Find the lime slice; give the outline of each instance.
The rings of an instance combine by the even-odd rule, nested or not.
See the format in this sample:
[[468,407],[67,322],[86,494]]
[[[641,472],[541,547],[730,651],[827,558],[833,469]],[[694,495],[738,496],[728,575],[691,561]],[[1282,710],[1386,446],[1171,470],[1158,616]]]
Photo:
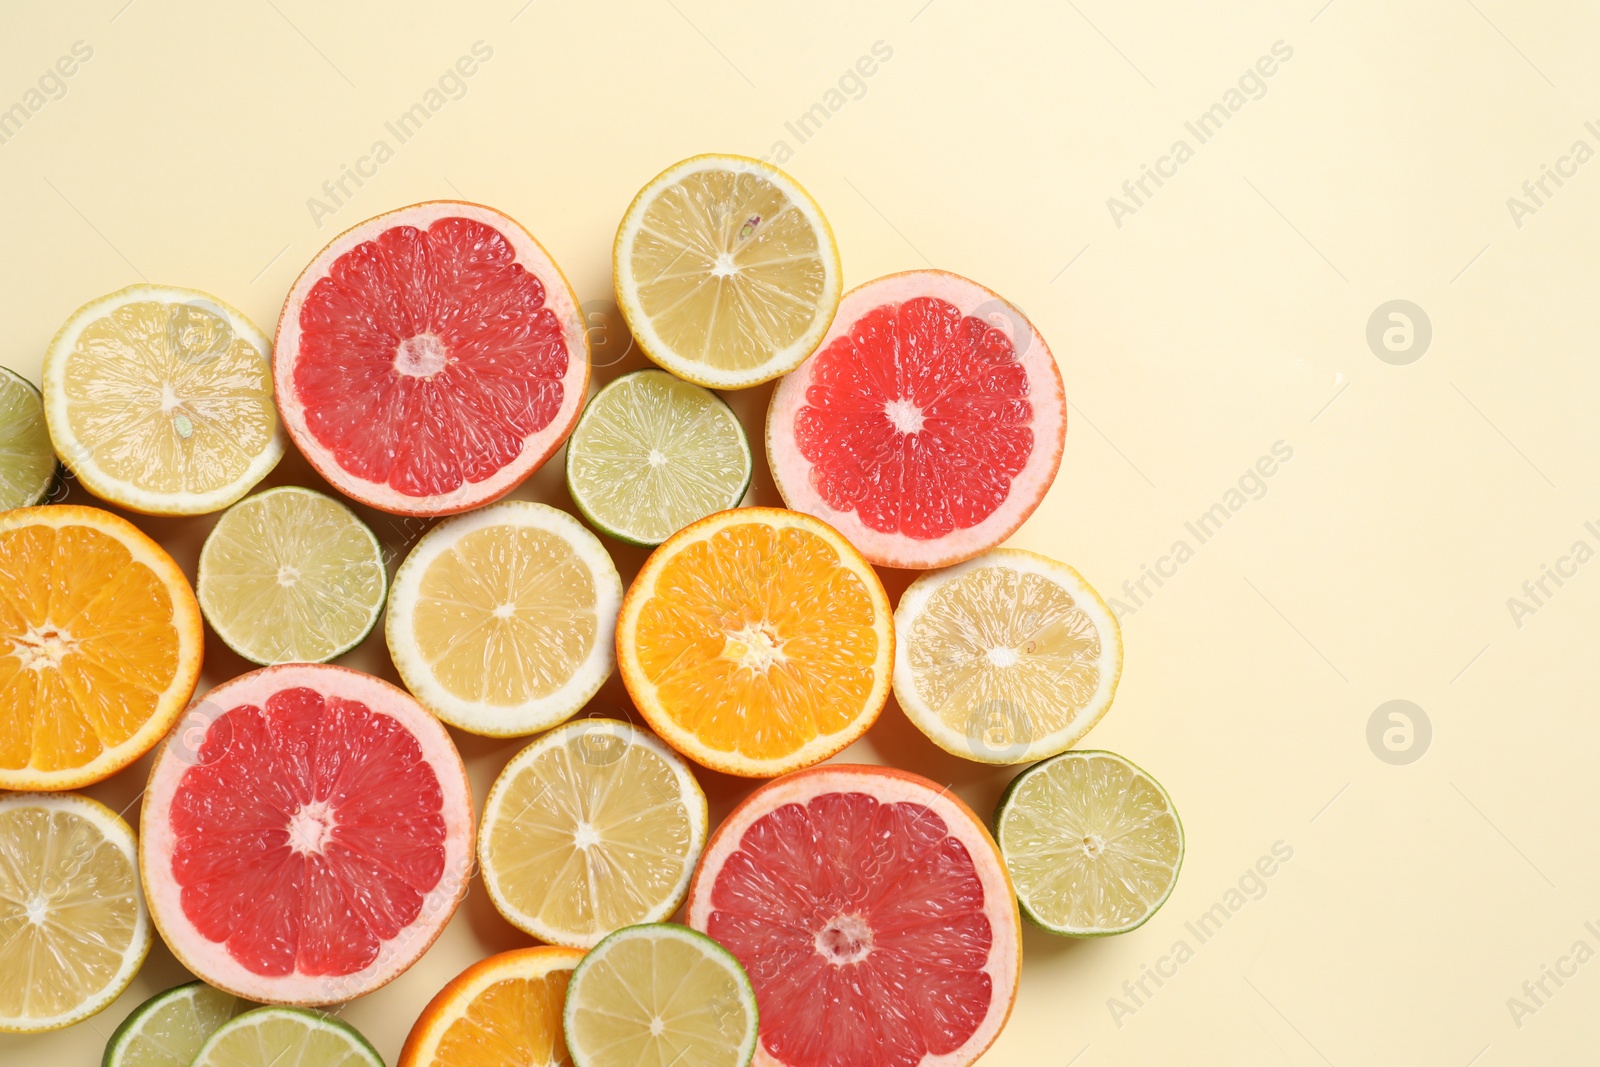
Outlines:
[[306,1009],[283,1007],[263,1007],[239,1015],[216,1030],[205,1043],[193,1061],[192,1067],[384,1067],[383,1061],[366,1039],[349,1024],[328,1015]]
[[570,981],[564,1011],[564,1032],[575,1067],[635,1067],[640,1064],[710,1067],[746,1067],[754,1055],[758,1033],[757,1003],[749,980],[740,962],[713,940],[688,928],[671,924],[651,924],[625,928],[605,938],[579,962]]
[[654,546],[702,517],[737,506],[749,485],[753,468],[750,448],[741,423],[728,405],[711,392],[656,369],[622,376],[602,389],[587,405],[567,446],[567,484],[573,500],[589,521],[606,534],[631,544]]
[[135,1009],[112,1034],[104,1053],[101,1067],[189,1067],[208,1037],[238,1012],[243,1002],[200,981],[196,981],[158,993]]
[[488,795],[479,836],[480,867],[491,898],[509,922],[542,941],[588,949],[619,927],[664,920],[680,906],[707,835],[707,800],[684,761],[656,738],[624,721],[590,718],[569,723],[547,733],[508,762]]
[[383,607],[387,581],[381,547],[370,529],[345,505],[323,494],[299,487],[278,487],[239,501],[220,517],[206,541],[199,560],[197,594],[205,618],[226,644],[245,658],[259,664],[329,661],[357,646],[375,626]]
[[497,503],[439,523],[420,539],[396,573],[386,624],[386,636],[392,659],[408,689],[443,721],[470,732],[490,736],[518,736],[539,732],[566,720],[586,704],[609,676],[615,665],[614,625],[624,591],[617,570],[599,539],[572,516],[547,505],[516,499]]
[[58,466],[49,435],[40,393],[32,384],[11,370],[0,366],[0,510],[35,505],[48,494]]
[[1159,783],[1126,759],[1105,751],[1071,751],[1027,768],[1011,782],[996,808],[996,837],[1025,915],[1053,933],[1081,938],[1125,933],[1143,924],[1162,906],[1173,890],[1185,850],[1182,827],[1169,796]]

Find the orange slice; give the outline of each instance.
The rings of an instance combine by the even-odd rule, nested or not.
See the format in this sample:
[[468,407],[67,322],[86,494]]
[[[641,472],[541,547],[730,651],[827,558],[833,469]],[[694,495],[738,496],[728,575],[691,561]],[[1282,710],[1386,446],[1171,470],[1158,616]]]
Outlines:
[[583,952],[567,948],[543,946],[499,953],[472,966],[448,983],[424,1009],[410,1032],[400,1055],[397,1067],[570,1067],[571,1063],[563,1036],[562,1013],[568,982]]
[[625,597],[617,631],[618,661],[629,694],[656,733],[686,756],[712,769],[749,777],[776,776],[826,759],[860,736],[874,722],[887,698],[894,655],[894,635],[888,599],[873,568],[843,536],[822,521],[795,511],[753,507],[720,512],[680,530],[650,556]]
[[145,754],[167,731],[193,693],[202,664],[202,623],[196,599],[186,578],[168,554],[126,520],[96,508],[62,505],[0,512],[0,789],[67,790],[98,782]]

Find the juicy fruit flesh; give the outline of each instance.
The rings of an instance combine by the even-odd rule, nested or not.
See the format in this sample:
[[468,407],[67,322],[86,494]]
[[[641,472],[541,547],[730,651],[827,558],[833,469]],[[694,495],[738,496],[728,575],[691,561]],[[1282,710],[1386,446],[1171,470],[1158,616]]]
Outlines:
[[482,222],[455,216],[434,221],[426,231],[398,225],[342,254],[311,289],[299,311],[300,350],[293,372],[293,386],[312,436],[347,473],[415,498],[436,495],[487,479],[519,457],[527,437],[547,427],[560,408],[569,358],[561,322],[545,302],[544,286],[516,260],[516,251],[503,234]]
[[726,372],[758,368],[801,338],[812,327],[826,283],[826,262],[812,223],[776,184],[757,174],[705,169],[688,175],[660,193],[644,212],[642,227],[631,249],[631,266],[641,306],[659,336],[677,356]]
[[154,714],[178,670],[181,648],[170,593],[153,570],[135,559],[121,541],[92,527],[33,525],[0,532],[0,769],[58,771],[81,767],[132,737]]
[[[100,472],[156,493],[205,493],[236,483],[271,442],[277,424],[268,356],[235,332],[226,317],[200,304],[150,300],[127,303],[85,326],[66,362],[63,373],[69,430]],[[78,457],[66,455],[70,466]]]
[[569,543],[557,533],[524,526],[500,525],[469,532],[429,563],[420,580],[412,624],[417,645],[438,682],[456,698],[511,707],[552,694],[567,683],[595,646],[599,629],[598,594],[592,572]]
[[309,493],[276,492],[241,502],[224,515],[206,542],[201,600],[208,619],[256,662],[323,661],[361,638],[370,627],[385,590],[384,561],[371,535],[347,509],[330,499]]
[[35,503],[52,478],[56,462],[39,394],[18,378],[0,369],[0,509],[27,506]]
[[628,744],[625,735],[596,727],[545,750],[508,782],[500,806],[503,815],[485,828],[487,866],[507,904],[556,931],[591,937],[646,920],[677,895],[687,867],[693,863],[696,827],[684,802],[677,770],[661,755],[643,744]]
[[577,1005],[570,1018],[569,1044],[589,1052],[585,1062],[593,1067],[687,1064],[709,1067],[739,1067],[751,1020],[744,1006],[744,990],[725,959],[714,956],[685,936],[633,936],[609,942],[583,972]]
[[1120,930],[1143,920],[1164,897],[1174,881],[1181,850],[1181,831],[1167,799],[1150,779],[1119,759],[1091,756],[1067,756],[1046,765],[1022,782],[1009,799],[999,830],[1006,861],[1019,896],[1039,919],[1053,927]]
[[816,737],[840,732],[858,717],[875,686],[874,668],[879,646],[873,598],[861,577],[844,567],[838,550],[820,535],[800,527],[779,528],[755,522],[727,526],[706,539],[687,545],[660,569],[652,598],[640,610],[636,630],[637,660],[666,713],[710,748],[764,760],[789,755]]
[[266,1009],[250,1013],[229,1025],[194,1063],[193,1067],[381,1067],[381,1062],[340,1025],[323,1023],[310,1013]]
[[162,994],[166,999],[138,1022],[137,1029],[120,1048],[114,1067],[189,1067],[207,1038],[236,1013],[239,1003],[235,997],[202,984]]
[[926,1057],[957,1051],[980,1026],[991,1006],[994,982],[984,970],[993,940],[981,882],[971,855],[936,812],[913,802],[885,803],[861,793],[836,792],[781,806],[751,823],[719,872],[712,891],[707,933],[742,961],[760,1005],[762,1047],[786,1067],[833,1067],[864,1062],[879,1067],[914,1067]]
[[569,476],[586,509],[640,542],[659,543],[694,521],[736,505],[749,476],[750,462],[739,423],[727,406],[703,389],[661,372],[646,371],[618,382],[586,411],[569,444]]
[[429,1067],[484,1067],[488,1065],[516,1065],[520,1067],[570,1067],[571,1061],[562,1038],[562,1012],[571,970],[556,969],[534,978],[508,978],[494,983],[477,995],[458,1018],[451,1022],[439,1039]]
[[138,878],[132,861],[92,823],[74,812],[11,804],[0,810],[0,1018],[45,1019],[67,1013],[113,982],[133,944],[138,913]]
[[441,786],[416,739],[395,719],[354,700],[324,696],[306,687],[276,691],[262,706],[244,705],[226,711],[210,725],[194,765],[184,772],[172,799],[170,818],[175,841],[170,867],[185,915],[203,937],[226,945],[230,957],[255,975],[348,975],[371,964],[384,943],[395,938],[418,918],[424,901],[443,876],[446,833]]
[[1067,590],[1043,576],[1002,567],[983,567],[968,572],[938,588],[912,624],[907,637],[907,653],[917,693],[949,728],[997,752],[1063,730],[1092,699],[1100,684],[1101,636],[1093,621]]
[[925,297],[873,308],[815,356],[804,404],[795,414],[794,431],[798,450],[811,464],[812,484],[830,508],[856,514],[872,530],[928,541],[978,525],[1005,502],[1012,483],[1026,465],[1034,445],[1028,375],[1005,332],[940,299]]

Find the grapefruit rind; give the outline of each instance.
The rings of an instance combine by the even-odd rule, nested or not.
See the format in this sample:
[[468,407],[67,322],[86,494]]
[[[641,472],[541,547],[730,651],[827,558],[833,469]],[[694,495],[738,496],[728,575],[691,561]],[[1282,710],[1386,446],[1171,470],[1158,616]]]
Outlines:
[[[893,689],[897,701],[910,721],[944,751],[965,759],[997,765],[1011,765],[1045,759],[1070,749],[1100,721],[1110,708],[1121,676],[1123,653],[1120,627],[1115,615],[1097,591],[1072,567],[1028,550],[999,548],[958,564],[919,575],[903,592],[895,612],[897,639]],[[994,566],[1040,575],[1068,591],[1076,605],[1093,620],[1102,643],[1099,684],[1093,699],[1063,728],[1019,745],[1007,745],[996,751],[975,743],[973,734],[952,729],[919,694],[910,663],[910,629],[931,598],[946,584],[976,570]]]
[[[588,330],[574,290],[554,260],[532,234],[512,218],[492,208],[470,202],[442,200],[417,203],[370,218],[334,238],[303,270],[289,291],[275,334],[274,386],[280,417],[292,440],[315,469],[338,491],[357,501],[394,514],[433,517],[464,512],[503,497],[535,471],[565,442],[582,408],[590,372]],[[312,434],[306,421],[304,405],[295,394],[293,375],[301,338],[300,309],[312,288],[346,252],[394,227],[409,226],[426,231],[433,222],[452,217],[464,217],[495,229],[517,250],[517,262],[537,278],[544,290],[545,303],[562,323],[568,362],[560,408],[547,425],[526,437],[521,454],[482,482],[465,482],[449,492],[427,496],[411,496],[349,473]]]
[[[725,863],[739,850],[746,831],[762,817],[788,804],[805,806],[812,798],[832,793],[864,794],[884,804],[907,802],[924,806],[943,820],[950,836],[957,837],[971,857],[982,884],[993,940],[986,970],[992,983],[991,1009],[963,1046],[945,1056],[926,1056],[919,1067],[963,1067],[976,1061],[995,1041],[1011,1016],[1021,975],[1021,918],[1014,889],[998,846],[976,814],[948,789],[918,775],[887,766],[827,764],[786,775],[755,790],[724,819],[708,843],[691,885],[684,922],[703,933],[710,924],[713,890]],[[787,1067],[758,1044],[754,1062],[757,1067]]]
[[[557,946],[543,945],[498,953],[474,964],[449,981],[423,1009],[408,1035],[395,1067],[433,1067],[439,1043],[451,1025],[465,1016],[475,999],[497,984],[509,980],[528,980],[542,978],[556,971],[572,969],[584,954],[581,950]],[[557,1043],[562,1041],[561,1034],[556,1034]]]
[[[181,287],[146,283],[126,287],[90,302],[77,309],[55,335],[43,360],[42,389],[49,432],[56,452],[67,469],[95,496],[127,509],[149,515],[195,515],[216,512],[242,498],[278,464],[286,447],[282,418],[275,416],[266,447],[251,459],[243,473],[232,482],[203,493],[153,491],[111,475],[92,461],[92,447],[79,439],[71,428],[65,376],[67,363],[84,329],[125,305],[144,301],[199,304],[225,315],[234,334],[247,342],[269,366],[273,361],[273,346],[265,334],[242,312],[209,293]],[[264,397],[270,415],[273,405],[271,397]]]
[[[814,765],[838,753],[865,733],[878,718],[891,690],[894,655],[894,631],[891,608],[880,579],[854,546],[823,521],[802,513],[767,507],[744,507],[714,514],[677,532],[651,554],[626,592],[617,626],[617,660],[625,687],[652,730],[677,751],[709,769],[736,776],[770,778]],[[878,620],[878,647],[874,666],[875,684],[859,713],[841,731],[817,736],[784,757],[761,759],[713,748],[679,725],[660,701],[657,688],[637,662],[636,631],[642,609],[655,594],[657,581],[666,562],[692,543],[708,540],[725,527],[743,523],[764,523],[780,528],[799,527],[824,539],[839,553],[840,561],[860,578],[873,602]]]
[[[213,688],[194,703],[157,752],[141,807],[140,873],[154,926],[181,964],[213,987],[256,1003],[308,1007],[343,1002],[372,992],[400,975],[420,958],[444,929],[468,889],[475,841],[472,800],[464,765],[446,729],[409,694],[388,682],[347,668],[324,664],[284,664],[257,669]],[[413,923],[383,946],[374,960],[360,971],[329,977],[306,976],[296,972],[279,978],[257,975],[232,958],[224,944],[210,941],[196,929],[183,910],[180,888],[170,872],[175,843],[170,817],[171,804],[185,771],[194,764],[211,724],[222,714],[249,703],[260,707],[277,691],[304,686],[326,698],[337,697],[360,702],[373,712],[396,718],[416,740],[436,778],[442,795],[441,815],[445,825],[445,856],[441,877],[424,899]]]
[[132,736],[117,746],[106,748],[93,760],[79,767],[55,771],[31,769],[0,769],[0,789],[53,791],[76,789],[99,782],[139,759],[160,741],[180,715],[198,683],[203,659],[203,623],[198,603],[185,575],[165,550],[126,519],[96,507],[64,504],[15,509],[0,513],[0,533],[28,526],[43,525],[59,528],[78,525],[90,527],[119,541],[129,552],[133,560],[148,567],[162,583],[171,598],[173,607],[172,622],[178,636],[178,657],[173,676],[154,713]]
[[889,275],[864,283],[845,294],[826,336],[818,344],[817,353],[851,332],[860,317],[876,308],[920,297],[935,297],[954,305],[964,316],[976,315],[1009,332],[1018,360],[1028,370],[1034,441],[1026,465],[1013,480],[1003,504],[978,524],[923,542],[900,533],[885,533],[868,527],[854,511],[839,511],[826,502],[812,483],[812,464],[799,452],[793,422],[806,403],[815,360],[809,359],[776,385],[770,401],[767,423],[767,453],[774,481],[786,506],[821,518],[844,534],[872,564],[893,568],[924,570],[953,565],[997,546],[1018,529],[1042,501],[1060,466],[1067,425],[1067,408],[1060,371],[1044,339],[1019,309],[986,287],[956,274],[935,270],[918,270]]

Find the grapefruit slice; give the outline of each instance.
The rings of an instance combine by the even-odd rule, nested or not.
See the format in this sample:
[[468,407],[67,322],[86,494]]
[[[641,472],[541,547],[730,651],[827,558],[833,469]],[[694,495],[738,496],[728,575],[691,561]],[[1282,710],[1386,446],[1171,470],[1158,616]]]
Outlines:
[[1041,502],[1059,467],[1066,430],[1066,404],[1060,374],[1044,340],[1017,308],[976,282],[946,272],[926,270],[891,275],[859,286],[846,295],[818,352],[782,381],[774,392],[768,414],[768,456],[776,484],[789,507],[817,516],[837,528],[875,565],[924,570],[954,564],[993,548],[1016,530]]
[[725,820],[708,845],[689,892],[687,923],[722,944],[740,960],[752,980],[760,1013],[760,1047],[755,1061],[767,1067],[963,1067],[977,1059],[999,1034],[1011,1010],[1020,976],[1020,918],[1013,889],[997,846],[972,811],[935,782],[887,767],[828,765],[788,775],[756,790]]
[[196,703],[158,751],[142,807],[141,871],[156,926],[183,965],[218,989],[262,1003],[309,1005],[339,1002],[374,991],[419,959],[449,920],[466,889],[473,848],[472,803],[463,764],[444,727],[401,689],[356,671],[330,665],[294,664],[263,668],[218,686]]
[[275,390],[283,421],[296,445],[333,486],[358,501],[399,514],[440,515],[464,511],[504,496],[545,461],[564,441],[580,412],[589,373],[587,333],[573,292],[553,260],[528,232],[501,212],[475,204],[443,201],[418,204],[372,218],[339,236],[307,266],[287,296],[276,334]]

